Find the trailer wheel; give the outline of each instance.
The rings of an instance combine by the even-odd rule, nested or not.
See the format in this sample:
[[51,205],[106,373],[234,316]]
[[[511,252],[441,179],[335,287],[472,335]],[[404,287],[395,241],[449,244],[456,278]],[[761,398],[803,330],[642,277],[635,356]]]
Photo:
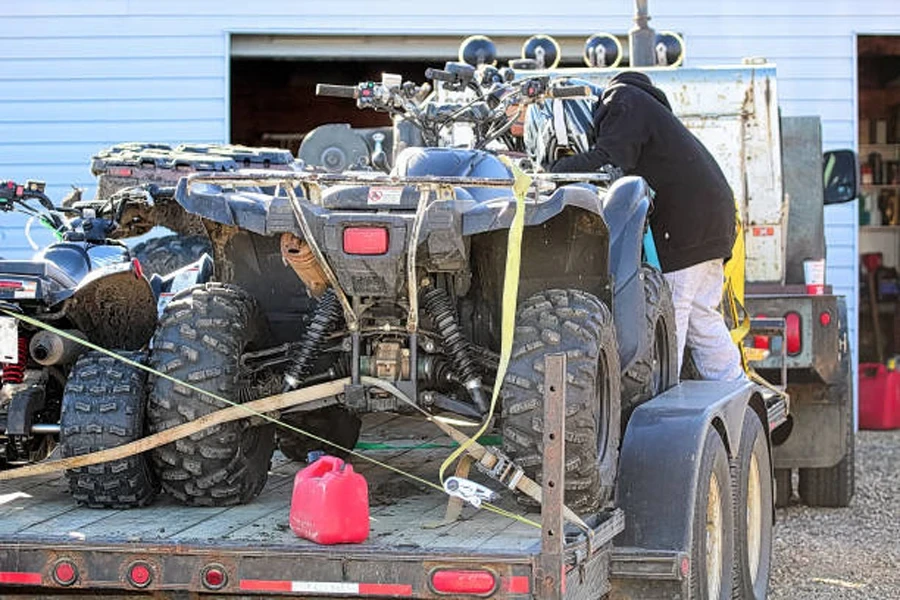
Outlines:
[[732,483],[735,494],[735,581],[734,598],[764,600],[767,596],[771,564],[773,513],[772,471],[769,448],[764,430],[757,414],[748,407],[744,417],[739,451],[732,465]]
[[792,483],[792,473],[791,469],[775,469],[775,504],[777,508],[784,508],[789,506],[793,494]]
[[691,568],[691,598],[702,600],[711,600],[730,597],[733,582],[734,532],[734,522],[731,478],[726,450],[723,441],[715,428],[709,426],[703,447],[696,492],[692,527]]
[[[216,283],[206,283],[189,288],[175,295],[166,308],[154,339],[150,362],[152,367],[172,377],[236,402],[247,400],[247,382],[241,380],[238,365],[242,352],[251,347],[263,330],[263,322],[253,298],[236,286]],[[155,449],[153,459],[165,491],[186,505],[223,506],[246,502],[256,496],[264,486],[274,446],[274,427],[268,424],[260,425],[246,419],[211,427],[174,443]],[[157,432],[188,422],[226,406],[217,400],[163,378],[156,378],[149,399],[149,419],[151,430]]]
[[647,343],[646,350],[622,376],[622,402],[623,412],[627,415],[640,404],[667,390],[677,383],[677,343],[675,331],[675,313],[670,289],[661,272],[652,266],[644,264],[641,273],[644,281]]
[[[144,434],[144,421],[146,398],[146,372],[99,352],[91,351],[81,356],[73,368],[66,383],[61,404],[60,423],[60,442],[62,457],[72,457],[119,446],[140,439]],[[66,475],[70,492],[77,503],[93,508],[129,508],[143,506],[151,502],[159,490],[159,485],[152,471],[146,454],[137,454],[126,458],[67,470]],[[119,354],[136,362],[145,363],[146,356],[144,352],[128,351]]]
[[533,295],[522,303],[517,311],[515,341],[503,391],[503,449],[525,469],[527,475],[539,481],[542,458],[544,361],[546,354],[567,353],[565,473],[565,503],[572,509],[587,512],[611,502],[617,469],[620,428],[620,370],[613,319],[608,307],[593,295],[577,290],[551,290]]
[[131,251],[132,256],[138,259],[144,272],[148,277],[154,273],[164,276],[199,259],[205,253],[212,254],[210,242],[206,236],[200,235],[183,236],[179,235],[168,235],[148,240],[136,245]]
[[[359,439],[361,420],[356,414],[341,406],[329,406],[321,409],[305,412],[294,412],[286,413],[281,416],[281,421],[285,423],[314,434],[349,450],[353,449]],[[288,459],[299,462],[305,462],[309,452],[319,450],[340,458],[346,458],[348,452],[285,428],[278,428],[276,436],[278,448]]]

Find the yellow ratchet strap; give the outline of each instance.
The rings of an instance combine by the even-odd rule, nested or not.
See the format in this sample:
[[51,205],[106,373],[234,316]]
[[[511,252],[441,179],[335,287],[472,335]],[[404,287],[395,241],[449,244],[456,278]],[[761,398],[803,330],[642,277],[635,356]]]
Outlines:
[[442,464],[439,471],[439,480],[443,485],[446,470],[468,449],[475,440],[483,435],[491,422],[502,385],[507,370],[512,349],[519,282],[522,236],[523,238],[525,210],[525,196],[532,183],[532,178],[526,174],[506,156],[499,156],[500,160],[510,169],[514,177],[513,190],[516,206],[515,214],[509,230],[502,300],[501,335],[501,349],[498,369],[495,378],[489,410],[477,432],[462,443],[448,457]]

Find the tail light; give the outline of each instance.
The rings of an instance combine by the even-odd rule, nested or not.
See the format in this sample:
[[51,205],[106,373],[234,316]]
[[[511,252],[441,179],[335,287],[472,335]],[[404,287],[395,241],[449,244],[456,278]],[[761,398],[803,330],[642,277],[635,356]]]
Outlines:
[[785,330],[786,352],[789,355],[794,356],[800,353],[802,349],[802,325],[800,315],[795,312],[789,312],[785,314]]
[[387,253],[389,241],[388,230],[381,227],[349,227],[343,230],[343,248],[345,253],[355,255],[382,255]]
[[152,578],[152,572],[151,568],[147,563],[141,562],[135,562],[128,568],[127,575],[128,580],[133,586],[141,588],[146,587],[150,584]]
[[216,564],[210,564],[205,567],[202,573],[202,581],[205,587],[209,589],[216,590],[220,589],[226,585],[228,579],[226,570],[223,566]]
[[78,576],[78,569],[71,561],[63,559],[56,563],[52,572],[52,577],[55,582],[62,586],[68,586],[73,584],[76,580]]
[[486,570],[459,570],[441,569],[433,572],[431,576],[432,587],[436,593],[443,594],[489,595],[494,592],[497,582],[495,575],[491,572]]

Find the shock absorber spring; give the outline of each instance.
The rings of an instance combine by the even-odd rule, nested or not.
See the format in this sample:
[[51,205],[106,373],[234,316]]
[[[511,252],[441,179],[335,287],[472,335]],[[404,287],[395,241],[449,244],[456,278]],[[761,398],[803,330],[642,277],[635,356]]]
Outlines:
[[482,412],[487,411],[487,402],[481,389],[481,380],[477,365],[470,353],[468,343],[461,331],[453,304],[447,292],[441,288],[428,286],[421,294],[421,301],[424,311],[430,316],[441,339],[444,350],[449,356],[456,374],[470,393],[475,403]]
[[300,387],[313,365],[314,360],[321,350],[327,336],[335,324],[342,317],[342,309],[339,301],[335,293],[330,288],[320,299],[314,314],[293,360],[284,375],[284,391],[290,391]]
[[26,336],[20,335],[18,338],[18,362],[14,363],[2,363],[2,375],[0,375],[0,383],[18,384],[23,382],[27,361],[29,344]]

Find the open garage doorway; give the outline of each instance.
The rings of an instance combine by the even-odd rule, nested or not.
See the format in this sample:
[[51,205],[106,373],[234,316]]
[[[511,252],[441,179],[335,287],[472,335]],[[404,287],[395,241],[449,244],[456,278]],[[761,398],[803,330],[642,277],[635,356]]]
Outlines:
[[[426,67],[442,66],[444,62],[457,59],[459,45],[466,35],[430,36],[343,36],[239,35],[231,36],[230,115],[231,142],[257,146],[276,146],[290,149],[296,156],[303,136],[317,126],[330,123],[347,123],[354,127],[377,127],[390,125],[390,118],[386,114],[359,110],[350,99],[315,97],[315,84],[320,83],[351,85],[368,80],[380,81],[383,72],[400,74],[405,79],[422,84]],[[520,56],[522,43],[530,36],[491,36],[498,49],[499,65]],[[576,66],[582,63],[583,37],[564,36],[555,38],[561,45],[563,66]]]

